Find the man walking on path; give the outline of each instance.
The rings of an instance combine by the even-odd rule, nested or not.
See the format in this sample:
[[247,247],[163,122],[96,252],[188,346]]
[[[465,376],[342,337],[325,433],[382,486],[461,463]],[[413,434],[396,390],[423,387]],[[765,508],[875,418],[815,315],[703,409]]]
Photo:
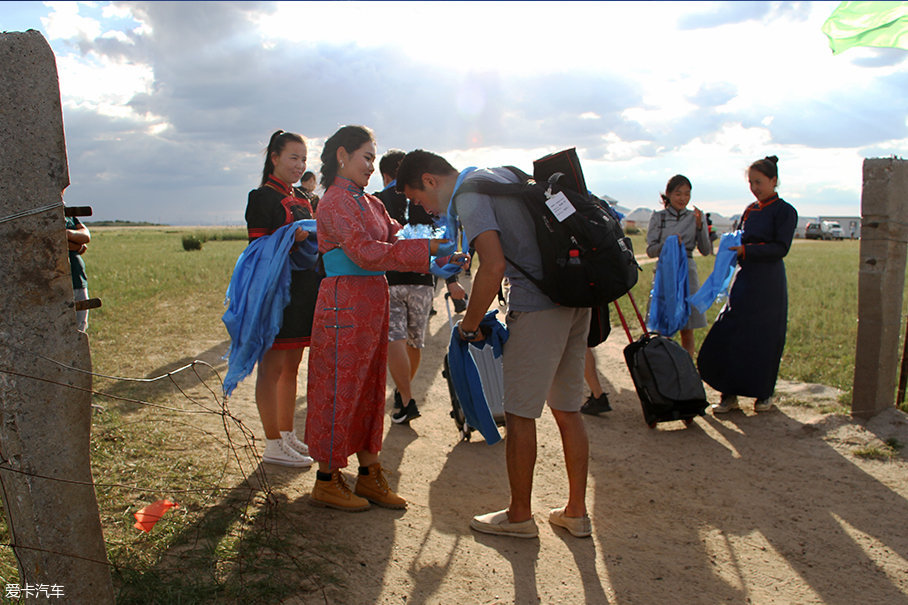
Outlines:
[[506,458],[511,501],[506,509],[473,517],[471,528],[484,533],[525,538],[537,538],[538,532],[531,506],[532,483],[536,457],[536,422],[547,402],[560,430],[569,486],[567,504],[550,512],[549,521],[578,537],[590,536],[592,530],[585,503],[589,455],[588,439],[580,412],[583,394],[585,353],[590,321],[590,309],[558,307],[529,280],[506,263],[505,255],[537,277],[542,275],[541,260],[531,216],[520,199],[497,198],[477,193],[464,193],[450,203],[461,183],[479,179],[515,183],[518,178],[505,168],[455,170],[443,157],[419,149],[407,154],[398,168],[396,189],[436,215],[456,214],[480,263],[474,278],[467,309],[457,328],[461,339],[474,342],[484,338],[478,326],[498,293],[502,278],[507,276],[511,285],[507,321],[509,336],[503,356],[506,428]]

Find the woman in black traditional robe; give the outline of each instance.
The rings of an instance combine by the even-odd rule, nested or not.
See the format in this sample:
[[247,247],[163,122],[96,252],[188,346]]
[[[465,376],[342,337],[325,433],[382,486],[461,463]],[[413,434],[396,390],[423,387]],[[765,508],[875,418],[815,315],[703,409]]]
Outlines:
[[712,407],[714,413],[724,413],[738,408],[737,396],[755,397],[755,412],[771,411],[773,394],[786,338],[788,297],[786,274],[783,259],[789,250],[797,223],[797,211],[777,195],[778,172],[776,155],[752,163],[748,172],[749,187],[757,200],[748,206],[739,222],[742,233],[741,246],[731,248],[737,251],[739,267],[732,284],[727,302],[703,342],[697,362],[703,380],[722,394],[720,403]]

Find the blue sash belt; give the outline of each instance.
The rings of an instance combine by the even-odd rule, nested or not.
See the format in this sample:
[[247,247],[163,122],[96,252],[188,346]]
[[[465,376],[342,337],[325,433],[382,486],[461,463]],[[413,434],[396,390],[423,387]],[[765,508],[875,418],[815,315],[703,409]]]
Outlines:
[[385,271],[372,271],[364,269],[355,264],[341,248],[335,248],[327,252],[322,255],[325,272],[328,277],[348,275],[356,275],[367,276],[384,275]]

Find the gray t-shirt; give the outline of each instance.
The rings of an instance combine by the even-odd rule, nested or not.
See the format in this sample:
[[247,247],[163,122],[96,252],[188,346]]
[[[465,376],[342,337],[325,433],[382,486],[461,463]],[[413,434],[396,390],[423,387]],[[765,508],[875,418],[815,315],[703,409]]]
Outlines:
[[[475,193],[466,193],[456,197],[455,210],[461,222],[468,241],[472,243],[479,234],[491,230],[496,231],[499,235],[504,255],[518,264],[533,276],[542,279],[542,264],[532,219],[523,201],[518,198],[492,196]],[[557,306],[530,281],[508,262],[505,271],[510,284],[509,309],[517,311],[539,311],[553,308]],[[477,169],[464,178],[464,182],[482,179],[504,182],[519,182],[518,178],[506,168]]]

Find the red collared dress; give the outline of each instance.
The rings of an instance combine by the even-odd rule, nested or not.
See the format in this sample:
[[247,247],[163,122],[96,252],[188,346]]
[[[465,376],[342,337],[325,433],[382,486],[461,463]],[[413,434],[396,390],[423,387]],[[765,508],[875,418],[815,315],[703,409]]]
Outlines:
[[741,219],[743,255],[738,257],[739,270],[734,278],[727,301],[701,346],[697,363],[702,378],[710,386],[724,394],[766,399],[773,394],[786,339],[788,298],[786,273],[783,259],[788,253],[799,216],[792,206],[775,195],[764,202],[757,201],[748,206]]
[[[249,241],[271,234],[279,228],[297,220],[313,218],[312,209],[308,201],[289,185],[271,175],[264,186],[250,192],[245,215]],[[293,270],[291,274],[291,299],[284,312],[281,328],[274,341],[272,348],[278,350],[302,348],[309,345],[316,298],[321,276],[316,270]]]
[[[362,274],[390,270],[418,272],[428,270],[430,260],[428,239],[397,240],[396,235],[402,226],[390,218],[380,199],[365,192],[348,179],[337,177],[319,202],[318,217],[319,251],[325,259],[327,276],[321,282],[313,324],[308,371],[306,438],[311,457],[320,462],[328,462],[332,468],[346,468],[349,455],[364,450],[374,453],[380,452],[383,433],[389,317],[389,288],[384,274]],[[346,256],[351,262],[351,271],[332,272],[327,254],[336,249],[335,255]]]

